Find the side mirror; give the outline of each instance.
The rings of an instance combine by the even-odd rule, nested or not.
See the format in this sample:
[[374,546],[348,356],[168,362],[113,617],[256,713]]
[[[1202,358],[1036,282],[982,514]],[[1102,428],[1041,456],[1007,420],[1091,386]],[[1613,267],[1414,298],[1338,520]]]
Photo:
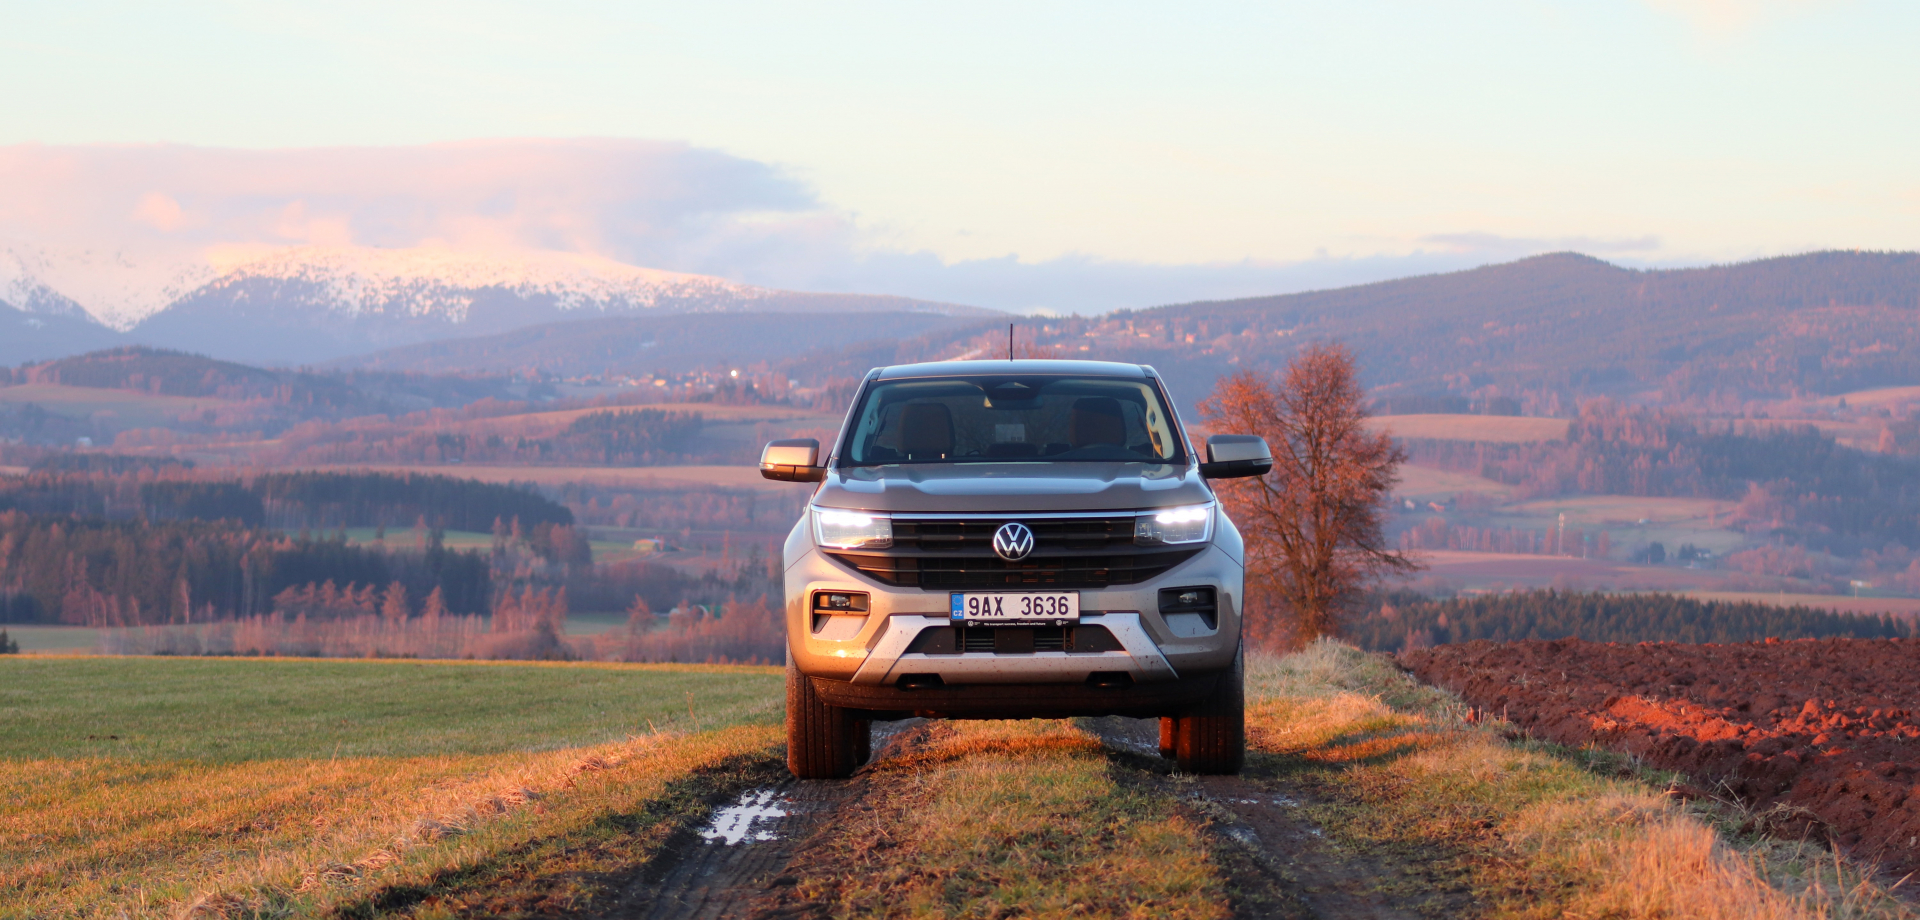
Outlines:
[[1206,444],[1207,461],[1200,464],[1200,475],[1207,479],[1223,479],[1261,476],[1271,471],[1273,464],[1270,448],[1262,437],[1247,435],[1213,435],[1208,438]]
[[818,466],[819,444],[817,440],[809,438],[776,440],[768,443],[764,449],[760,464],[761,475],[768,480],[799,482],[819,482],[825,480],[826,468]]

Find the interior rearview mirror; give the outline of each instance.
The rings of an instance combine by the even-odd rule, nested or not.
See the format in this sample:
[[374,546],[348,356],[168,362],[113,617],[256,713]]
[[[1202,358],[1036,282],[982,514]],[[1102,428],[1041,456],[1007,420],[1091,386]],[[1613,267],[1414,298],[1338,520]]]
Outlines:
[[1273,464],[1271,450],[1263,437],[1248,435],[1213,435],[1208,438],[1206,444],[1207,461],[1200,464],[1201,477],[1208,479],[1222,479],[1261,476],[1271,471]]
[[761,476],[770,480],[798,482],[819,482],[825,479],[826,469],[818,465],[819,453],[819,443],[815,438],[774,440],[768,443],[764,449],[760,463]]

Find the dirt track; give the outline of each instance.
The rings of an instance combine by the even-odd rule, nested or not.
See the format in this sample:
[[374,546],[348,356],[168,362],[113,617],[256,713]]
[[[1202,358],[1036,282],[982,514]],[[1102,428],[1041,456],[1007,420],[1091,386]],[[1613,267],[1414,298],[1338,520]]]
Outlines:
[[1727,794],[1755,808],[1757,823],[1777,833],[1823,832],[1857,858],[1880,862],[1897,875],[1920,869],[1920,775],[1920,641],[1840,639],[1722,645],[1604,645],[1573,640],[1459,644],[1404,653],[1401,661],[1424,681],[1452,690],[1491,715],[1504,716],[1534,734],[1566,745],[1596,744],[1636,755],[1658,767],[1685,773],[1695,781],[1681,795]]
[[[1158,720],[1103,718],[1084,722],[1116,755],[1116,760],[1139,771],[1135,781],[1153,782],[1164,792],[1186,798],[1211,819],[1217,857],[1228,875],[1235,918],[1421,918],[1422,912],[1401,906],[1380,891],[1379,880],[1403,874],[1409,868],[1346,850],[1331,841],[1302,812],[1315,793],[1302,786],[1249,775],[1198,777],[1184,788],[1166,775],[1166,762],[1158,758]],[[1458,906],[1442,898],[1440,905]]]
[[[1109,752],[1117,781],[1147,785],[1209,819],[1213,852],[1228,883],[1235,918],[1401,918],[1453,916],[1460,899],[1424,899],[1419,909],[1394,905],[1378,884],[1382,878],[1405,874],[1406,869],[1340,848],[1303,815],[1313,791],[1257,778],[1219,776],[1177,781],[1157,751],[1156,721],[1101,718],[1080,723],[1098,735]],[[827,917],[829,908],[797,896],[798,880],[818,867],[808,851],[824,849],[848,815],[883,804],[891,778],[865,768],[847,781],[800,783],[788,780],[764,789],[746,790],[720,806],[707,826],[677,833],[657,860],[636,869],[607,916],[643,920],[662,918],[750,918]],[[874,764],[922,745],[931,727],[920,720],[876,724]]]

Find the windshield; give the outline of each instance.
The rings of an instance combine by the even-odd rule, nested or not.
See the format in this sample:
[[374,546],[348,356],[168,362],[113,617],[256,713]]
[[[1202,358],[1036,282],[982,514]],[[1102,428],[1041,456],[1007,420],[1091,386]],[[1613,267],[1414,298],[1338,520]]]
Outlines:
[[843,465],[1033,461],[1101,461],[1182,462],[1186,458],[1172,420],[1156,386],[1150,380],[1094,377],[992,375],[879,382],[868,389],[855,413],[852,433],[843,449]]

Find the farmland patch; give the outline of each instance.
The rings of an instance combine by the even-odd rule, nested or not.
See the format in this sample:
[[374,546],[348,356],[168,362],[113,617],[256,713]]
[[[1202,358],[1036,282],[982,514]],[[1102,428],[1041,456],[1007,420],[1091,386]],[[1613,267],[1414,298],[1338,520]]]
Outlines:
[[1376,416],[1368,420],[1369,427],[1376,431],[1385,431],[1397,438],[1409,439],[1474,441],[1504,443],[1525,443],[1564,439],[1569,429],[1570,420],[1555,418],[1442,414]]
[[1571,746],[1593,745],[1618,750],[1692,778],[1676,791],[1687,798],[1725,797],[1747,809],[1748,829],[1829,838],[1852,855],[1887,866],[1897,875],[1920,868],[1920,801],[1910,796],[1920,775],[1913,753],[1920,744],[1920,692],[1911,677],[1920,671],[1920,645],[1910,641],[1834,639],[1719,645],[1643,644],[1619,647],[1571,640],[1451,645],[1405,653],[1401,658],[1422,678],[1457,691],[1472,704],[1501,714],[1538,736]]

